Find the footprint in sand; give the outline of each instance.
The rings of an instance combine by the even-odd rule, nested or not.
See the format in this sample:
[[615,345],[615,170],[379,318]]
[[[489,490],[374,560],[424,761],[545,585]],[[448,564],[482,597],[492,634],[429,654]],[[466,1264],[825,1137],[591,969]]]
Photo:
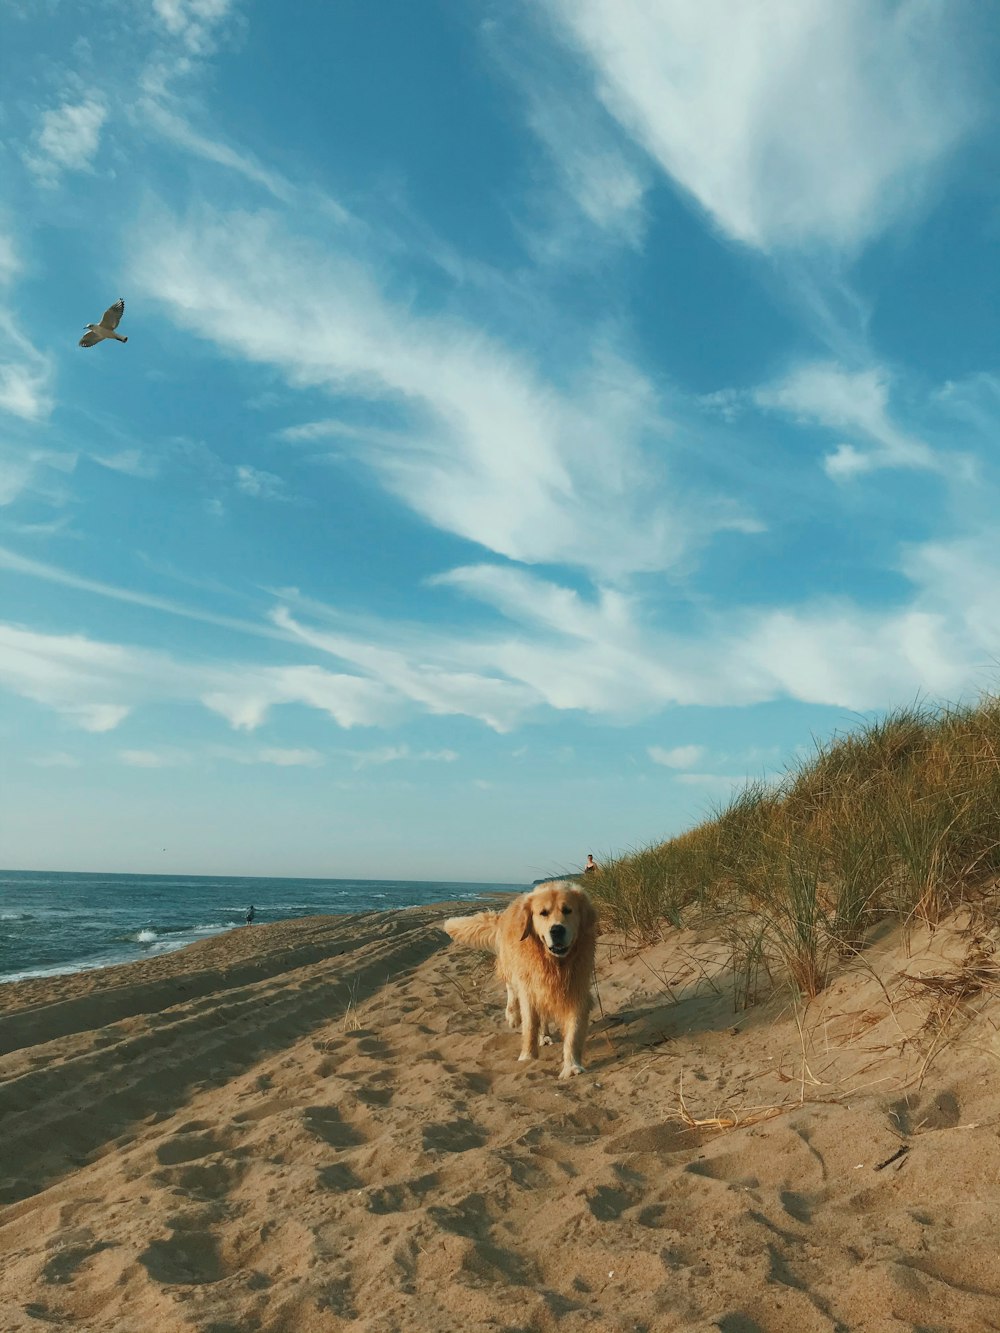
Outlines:
[[226,1274],[215,1238],[209,1231],[186,1231],[177,1233],[166,1239],[154,1240],[138,1258],[153,1280],[165,1285],[203,1285],[221,1280]]
[[224,1150],[228,1145],[213,1134],[201,1131],[210,1128],[208,1122],[195,1121],[183,1126],[171,1137],[159,1145],[156,1150],[156,1158],[161,1165],[170,1166],[196,1160]]
[[358,1052],[376,1059],[383,1060],[392,1057],[395,1053],[392,1047],[387,1043],[374,1031],[366,1029],[357,1029],[347,1034],[348,1038],[352,1038],[354,1043],[354,1049]]
[[645,1181],[643,1177],[621,1165],[616,1165],[612,1171],[610,1184],[599,1183],[583,1193],[591,1214],[599,1221],[613,1221],[618,1219],[625,1210],[635,1205],[642,1196]]
[[87,1260],[99,1252],[113,1247],[111,1242],[96,1241],[88,1230],[78,1236],[66,1238],[66,1242],[59,1249],[44,1265],[41,1271],[42,1278],[45,1282],[55,1284],[67,1284],[73,1279],[79,1267]]
[[366,1142],[365,1136],[354,1126],[344,1121],[338,1108],[328,1106],[315,1106],[306,1108],[303,1112],[303,1122],[310,1131],[332,1147],[339,1149],[354,1147]]
[[211,1163],[191,1162],[159,1173],[167,1184],[183,1190],[200,1200],[213,1201],[223,1198],[231,1192],[245,1174],[246,1168],[229,1162],[220,1161]]
[[355,1091],[358,1100],[367,1105],[375,1107],[388,1107],[392,1101],[394,1094],[394,1090],[387,1087],[359,1086]]
[[439,1177],[435,1172],[407,1181],[392,1184],[369,1190],[367,1205],[370,1212],[380,1215],[411,1211],[421,1206],[426,1195],[439,1184]]
[[486,1143],[488,1137],[487,1132],[470,1120],[460,1119],[451,1122],[427,1125],[423,1130],[422,1136],[424,1149],[433,1151],[462,1152],[481,1147]]
[[443,1230],[465,1237],[483,1237],[487,1235],[492,1224],[492,1219],[488,1210],[486,1197],[481,1194],[470,1194],[453,1206],[432,1206],[428,1208],[428,1216]]
[[321,1189],[337,1192],[359,1191],[363,1186],[363,1182],[352,1170],[347,1164],[338,1162],[327,1166],[319,1170],[317,1174],[317,1184]]

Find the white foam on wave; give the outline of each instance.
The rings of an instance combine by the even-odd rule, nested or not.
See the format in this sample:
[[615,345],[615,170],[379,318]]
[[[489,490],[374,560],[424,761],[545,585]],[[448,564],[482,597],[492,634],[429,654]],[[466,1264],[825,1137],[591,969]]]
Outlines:
[[150,929],[141,929],[134,937],[137,942],[142,943],[151,943],[158,938],[157,931]]

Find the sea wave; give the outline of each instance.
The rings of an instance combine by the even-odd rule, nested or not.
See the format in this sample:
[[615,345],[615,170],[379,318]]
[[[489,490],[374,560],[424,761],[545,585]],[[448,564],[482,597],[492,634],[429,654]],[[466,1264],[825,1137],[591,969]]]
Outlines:
[[152,929],[147,928],[139,931],[133,937],[137,943],[152,943],[158,939],[158,935],[156,931]]

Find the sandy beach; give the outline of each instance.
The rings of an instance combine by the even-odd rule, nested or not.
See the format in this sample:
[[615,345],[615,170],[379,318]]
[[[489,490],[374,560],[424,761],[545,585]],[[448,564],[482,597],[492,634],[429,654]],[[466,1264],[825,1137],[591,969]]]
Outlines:
[[455,907],[308,919],[233,931],[149,962],[0,987],[0,1328],[16,1333],[82,1328],[90,1333],[339,1333],[467,1333],[585,1328],[623,1333],[828,1333],[1000,1329],[996,1239],[1000,1213],[1000,1052],[990,942],[959,921],[928,934],[885,929],[831,987],[806,1007],[781,994],[748,1011],[735,1011],[724,949],[688,929],[638,953],[606,935],[598,948],[599,998],[583,1077],[559,1083],[557,1047],[528,1068],[516,1062],[517,1038],[502,1027],[502,993],[486,957],[451,946],[436,924]]

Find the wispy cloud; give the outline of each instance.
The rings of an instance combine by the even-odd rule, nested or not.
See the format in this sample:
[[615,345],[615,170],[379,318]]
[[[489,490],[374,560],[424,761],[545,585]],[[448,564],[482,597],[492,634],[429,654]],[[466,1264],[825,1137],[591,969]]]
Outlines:
[[163,67],[154,67],[147,73],[144,95],[138,99],[136,110],[142,117],[146,126],[175,147],[207,162],[230,170],[252,184],[260,187],[276,199],[289,204],[298,193],[294,186],[279,174],[265,168],[252,156],[221,139],[198,130],[182,112],[180,102],[169,90],[169,81],[165,76],[167,72]]
[[356,769],[360,769],[404,761],[413,762],[453,762],[459,758],[457,752],[447,749],[435,751],[414,751],[407,745],[387,746],[364,751],[347,751]]
[[677,493],[665,484],[662,441],[667,427],[653,387],[632,365],[600,343],[582,357],[569,390],[549,384],[522,353],[451,317],[423,316],[387,297],[376,269],[334,246],[316,247],[266,215],[225,215],[206,209],[186,220],[162,211],[147,218],[132,268],[136,285],[163,303],[171,316],[231,353],[279,368],[296,387],[320,387],[389,403],[406,427],[356,446],[355,455],[395,495],[434,525],[519,561],[572,563],[611,577],[667,567],[714,530],[753,527],[738,505]]
[[0,546],[0,568],[124,603],[135,605],[259,637],[288,640],[289,636],[269,624],[208,611],[153,594],[126,588],[76,574],[70,570],[28,557]]
[[276,747],[238,748],[230,746],[211,745],[197,750],[191,750],[174,747],[162,747],[155,749],[125,749],[118,751],[119,761],[128,766],[151,769],[172,768],[219,760],[249,766],[261,765],[280,768],[303,767],[314,768],[323,765],[324,759],[320,752],[311,748],[280,748]]
[[510,731],[539,702],[537,694],[520,683],[504,678],[494,666],[474,672],[463,663],[462,655],[448,638],[420,633],[414,643],[405,628],[369,623],[364,634],[337,629],[332,631],[305,625],[285,607],[274,612],[274,622],[300,639],[303,643],[351,665],[421,711],[439,715],[473,716],[498,732]]
[[25,152],[24,160],[39,182],[46,185],[55,185],[64,171],[89,170],[98,151],[102,128],[107,118],[107,109],[102,100],[91,97],[75,103],[70,102],[44,112],[34,139],[34,149]]
[[697,745],[689,745],[670,748],[656,746],[648,746],[647,752],[651,760],[657,764],[676,769],[687,769],[701,760],[705,753],[704,747]]
[[[757,389],[752,396],[758,406],[789,415],[799,420],[853,436],[853,441],[841,443],[825,460],[825,470],[835,479],[844,479],[881,467],[933,468],[940,465],[930,447],[895,424],[890,413],[890,376],[881,366],[853,372],[833,362],[812,362],[797,366],[781,380]],[[857,440],[863,441],[867,448],[857,448]]]
[[160,464],[158,460],[138,449],[132,448],[121,450],[112,454],[90,454],[92,460],[109,470],[144,479],[154,479],[160,475]]
[[[547,709],[627,720],[652,715],[670,705],[739,705],[784,698],[864,710],[923,693],[955,698],[1000,655],[1000,619],[994,591],[999,574],[991,533],[961,541],[918,544],[901,555],[900,570],[913,586],[911,596],[896,607],[865,609],[845,598],[701,617],[682,634],[657,625],[641,597],[610,589],[590,598],[518,569],[474,567],[454,571],[447,582],[497,612],[497,624],[477,632],[434,630],[373,618],[351,625],[331,610],[320,628],[281,605],[271,614],[276,635],[337,662],[335,671],[313,664],[260,665],[193,662],[138,648],[0,626],[0,684],[56,710],[86,730],[111,730],[136,708],[156,700],[198,701],[227,720],[235,730],[254,731],[280,705],[296,703],[321,711],[342,727],[391,725],[415,714],[468,716],[502,732]],[[650,759],[678,769],[696,767],[696,747],[650,747]],[[400,760],[405,752],[393,747],[365,752],[369,762]],[[447,760],[451,752],[440,749],[405,757]]]
[[21,269],[21,261],[13,238],[7,231],[0,231],[0,286],[5,286],[11,283]]
[[[544,258],[558,257],[584,267],[594,257],[594,229],[633,245],[640,242],[645,221],[643,204],[650,171],[641,152],[627,141],[614,121],[578,77],[577,61],[560,50],[539,13],[520,8],[507,14],[507,22],[495,20],[483,25],[482,34],[492,59],[511,84],[519,100],[521,114],[554,165],[535,186],[540,211],[550,224],[540,240],[533,240],[532,249]],[[571,221],[567,216],[567,205],[578,215]],[[589,232],[579,225],[580,220],[590,224]],[[508,21],[516,13],[517,22]]]
[[916,0],[893,4],[878,0],[764,0],[735,5],[726,0],[658,0],[546,0],[569,41],[591,62],[597,96],[624,128],[729,237],[764,250],[814,246],[853,247],[872,236],[912,204],[949,148],[969,126],[973,115],[960,48],[963,30],[957,12]]
[[0,309],[0,319],[4,324],[4,339],[0,357],[0,410],[29,422],[39,421],[48,416],[53,406],[52,389],[54,375],[51,357],[37,349],[19,327],[21,321],[13,311]]
[[30,762],[36,767],[45,768],[56,768],[75,769],[81,767],[81,760],[65,751],[58,751],[33,757]]
[[248,464],[236,465],[236,489],[243,494],[253,498],[270,499],[283,498],[287,492],[282,478],[270,472],[256,468]]
[[[402,701],[378,681],[332,672],[313,665],[261,666],[238,663],[201,663],[138,647],[98,641],[83,635],[46,634],[0,623],[0,686],[54,710],[82,729],[97,732],[115,730],[136,707],[164,701],[198,702],[227,720],[233,729],[252,731],[261,725],[273,708],[297,703],[324,713],[342,728],[389,724],[402,716]],[[272,750],[270,762],[280,763],[281,750]]]
[[218,27],[231,11],[233,0],[153,0],[153,13],[170,36],[178,39],[194,55],[204,54],[211,48],[213,37]]
[[144,769],[155,769],[181,767],[191,762],[192,756],[189,752],[177,749],[161,749],[157,750],[139,749],[123,749],[118,752],[118,760],[127,766]]

